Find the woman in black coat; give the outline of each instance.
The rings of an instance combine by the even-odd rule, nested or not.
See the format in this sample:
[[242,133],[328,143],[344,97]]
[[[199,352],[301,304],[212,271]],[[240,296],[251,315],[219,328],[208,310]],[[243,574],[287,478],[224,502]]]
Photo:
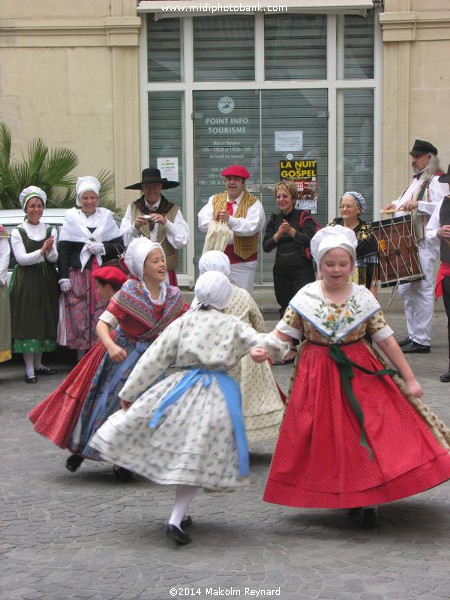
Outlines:
[[277,301],[280,306],[280,316],[282,317],[292,297],[305,285],[315,280],[315,273],[309,250],[310,242],[316,231],[316,223],[308,211],[294,208],[297,197],[297,189],[294,182],[286,180],[275,184],[275,198],[280,211],[272,214],[267,226],[263,241],[263,248],[265,252],[270,252],[276,247],[276,255],[273,270],[274,288]]

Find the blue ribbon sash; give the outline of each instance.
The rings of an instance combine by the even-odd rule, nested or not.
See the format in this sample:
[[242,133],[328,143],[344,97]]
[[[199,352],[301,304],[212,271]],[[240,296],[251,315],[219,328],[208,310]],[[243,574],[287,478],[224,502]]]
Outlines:
[[204,387],[208,387],[215,378],[223,394],[226,401],[228,410],[231,420],[237,448],[239,461],[239,474],[242,476],[248,476],[250,471],[249,464],[249,458],[247,440],[245,430],[245,425],[241,405],[241,396],[240,389],[236,381],[226,374],[222,372],[197,368],[195,369],[190,369],[187,373],[164,398],[155,412],[151,420],[148,424],[150,428],[155,428],[168,407],[173,404],[187,391],[199,381]]

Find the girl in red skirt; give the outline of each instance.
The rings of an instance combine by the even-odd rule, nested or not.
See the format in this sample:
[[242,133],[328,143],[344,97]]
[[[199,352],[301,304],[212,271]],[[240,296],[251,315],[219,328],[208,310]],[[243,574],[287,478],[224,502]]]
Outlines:
[[[323,228],[312,238],[311,251],[320,271],[322,279],[307,285],[294,297],[274,333],[283,341],[305,337],[297,358],[287,408],[269,474],[264,497],[265,501],[288,506],[339,509],[345,508],[361,514],[361,527],[372,527],[378,524],[376,505],[404,498],[434,487],[450,478],[450,431],[420,400],[423,392],[384,318],[379,303],[365,287],[347,281],[355,266],[356,237],[351,229],[336,226]],[[367,331],[400,374],[385,368],[380,358],[363,338]]]
[[[35,431],[46,437],[51,441],[62,448],[66,448],[71,434],[77,421],[95,374],[106,354],[106,348],[100,340],[77,364],[57,389],[48,396],[28,413],[28,417],[34,425]],[[123,270],[115,266],[103,266],[96,270],[94,277],[97,291],[104,302],[108,302],[127,280],[127,276]],[[79,467],[83,459],[80,455],[71,455],[65,465],[69,470],[74,471]]]

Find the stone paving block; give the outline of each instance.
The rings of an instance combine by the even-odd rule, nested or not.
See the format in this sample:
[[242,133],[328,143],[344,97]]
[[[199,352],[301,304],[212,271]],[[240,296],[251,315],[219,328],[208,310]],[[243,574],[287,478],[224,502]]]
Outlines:
[[[164,525],[173,500],[173,490],[140,480],[127,487],[117,483],[109,465],[87,461],[77,473],[71,474],[64,469],[65,453],[34,433],[26,417],[27,412],[63,378],[63,372],[52,381],[39,381],[39,390],[31,390],[22,381],[22,367],[13,362],[0,365],[1,398],[0,451],[7,460],[3,460],[0,561],[3,588],[0,600],[26,600],[20,596],[28,591],[48,600],[80,600],[83,592],[98,600],[168,600],[170,586],[232,586],[262,588],[281,586],[283,600],[312,600],[326,594],[339,600],[448,600],[448,568],[450,553],[448,536],[450,487],[448,483],[417,496],[380,507],[381,525],[380,532],[365,532],[347,518],[344,511],[324,511],[313,509],[294,509],[263,503],[261,499],[274,442],[262,442],[252,446],[250,486],[247,490],[230,494],[197,494],[191,510],[194,520],[192,530],[193,542],[189,547],[177,548],[165,538]],[[439,382],[440,365],[447,367],[446,321],[443,315],[438,315],[432,354],[409,359],[425,389],[427,402],[445,421],[450,422],[449,388]],[[289,365],[274,369],[280,384],[286,390],[290,372]],[[392,321],[398,337],[402,337],[403,315],[393,314]]]

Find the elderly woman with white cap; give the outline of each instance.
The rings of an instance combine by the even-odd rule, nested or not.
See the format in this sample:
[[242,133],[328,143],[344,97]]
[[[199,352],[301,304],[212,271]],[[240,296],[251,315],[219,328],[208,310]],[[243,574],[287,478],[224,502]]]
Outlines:
[[[85,400],[76,425],[67,445],[73,454],[66,462],[66,467],[72,472],[76,471],[84,458],[100,460],[99,454],[87,446],[90,438],[100,425],[115,411],[120,407],[119,393],[123,385],[139,358],[161,333],[167,325],[187,310],[180,289],[165,283],[167,268],[164,252],[161,245],[146,238],[138,238],[131,242],[125,254],[125,263],[134,278],[127,281],[111,300],[107,308],[99,318],[97,329],[99,339],[105,346],[107,353],[93,377],[90,390]],[[126,472],[117,468],[114,472],[119,479],[130,479]],[[110,334],[117,327],[117,336],[113,339]]]
[[106,305],[95,289],[93,274],[98,267],[121,254],[124,249],[122,237],[111,211],[103,207],[98,207],[100,187],[99,179],[91,176],[78,177],[76,186],[77,206],[67,211],[65,222],[60,232],[58,245],[59,259],[59,284],[63,295],[61,304],[62,311],[58,333],[58,344],[77,350],[78,359],[97,342],[95,331],[98,318],[103,311]]
[[[232,287],[227,277],[222,273],[211,271],[199,276],[195,288],[197,310],[188,312],[169,326],[140,359],[120,393],[124,410],[116,413],[100,428],[90,443],[106,459],[142,475],[159,484],[177,486],[175,502],[167,526],[167,536],[177,544],[188,544],[192,539],[182,530],[192,522],[186,511],[198,488],[221,491],[240,488],[248,483],[249,463],[244,424],[241,409],[238,384],[226,374],[252,347],[259,346],[256,350],[277,359],[287,353],[288,346],[269,334],[260,334],[236,317],[223,314],[232,297]],[[174,364],[179,371],[150,387],[170,364]]]
[[13,352],[23,353],[26,371],[25,383],[37,383],[37,376],[54,374],[56,372],[42,364],[42,352],[56,350],[56,342],[58,315],[58,298],[59,294],[55,264],[58,258],[56,246],[56,230],[40,222],[47,200],[46,193],[37,186],[29,186],[20,193],[19,200],[26,216],[24,223],[11,231],[11,247],[17,263],[14,269],[10,285],[11,313]]
[[[322,228],[312,239],[311,250],[323,278],[306,286],[293,298],[283,318],[276,327],[275,334],[283,340],[305,336],[296,367],[289,401],[272,462],[264,497],[265,501],[289,506],[340,509],[351,509],[350,514],[360,514],[362,528],[375,527],[378,523],[376,505],[404,498],[431,488],[450,478],[450,431],[420,400],[423,392],[384,318],[379,304],[367,288],[347,281],[355,268],[357,239],[351,229],[338,226]],[[377,355],[363,339],[367,330],[397,370],[386,369]]]
[[[240,387],[242,399],[242,406],[248,442],[253,442],[277,438],[284,411],[284,403],[285,397],[279,388],[274,378],[270,364],[266,361],[260,364],[255,363],[247,353],[228,374],[236,380]],[[255,301],[247,290],[232,284],[232,295],[230,301],[224,311],[227,314],[236,316],[260,333],[265,333],[265,324],[264,319]],[[230,262],[228,257],[225,253],[215,250],[211,250],[204,253],[199,260],[199,275],[211,271],[223,272],[229,279],[230,271]],[[195,307],[198,302],[195,297],[191,306]]]
[[352,229],[357,239],[356,256],[356,264],[355,269],[350,277],[352,281],[360,285],[365,285],[372,293],[376,298],[377,294],[379,261],[378,250],[378,243],[374,233],[370,224],[362,220],[360,216],[365,211],[366,203],[365,198],[359,192],[353,191],[347,191],[341,196],[339,207],[340,217],[334,219],[330,224],[330,226],[340,225]]

